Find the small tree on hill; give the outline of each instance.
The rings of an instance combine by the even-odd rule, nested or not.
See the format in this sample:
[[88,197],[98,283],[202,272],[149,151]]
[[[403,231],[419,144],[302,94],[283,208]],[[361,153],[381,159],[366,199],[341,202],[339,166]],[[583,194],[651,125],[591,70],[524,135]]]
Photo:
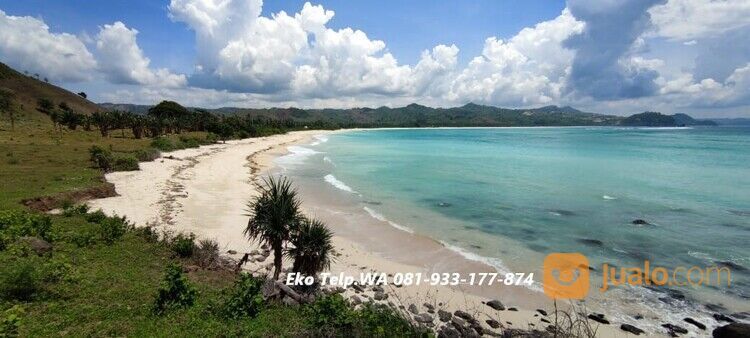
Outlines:
[[87,94],[84,92],[80,92],[76,94],[78,95],[85,99],[87,98]]
[[37,100],[37,109],[42,112],[46,114],[50,114],[54,108],[54,103],[50,100],[46,98],[41,98]]

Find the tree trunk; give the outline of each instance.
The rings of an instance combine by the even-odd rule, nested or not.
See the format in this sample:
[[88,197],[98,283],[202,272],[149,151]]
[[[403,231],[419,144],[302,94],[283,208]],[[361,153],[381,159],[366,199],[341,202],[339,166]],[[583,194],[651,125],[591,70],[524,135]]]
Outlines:
[[274,280],[278,280],[282,267],[282,243],[280,242],[278,243],[274,243],[273,247],[274,253]]

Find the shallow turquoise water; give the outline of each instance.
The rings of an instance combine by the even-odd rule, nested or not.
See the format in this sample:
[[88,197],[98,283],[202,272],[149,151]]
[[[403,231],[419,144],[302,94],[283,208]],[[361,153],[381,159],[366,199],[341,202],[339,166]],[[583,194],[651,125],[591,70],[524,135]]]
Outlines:
[[[355,131],[329,135],[327,142],[316,141],[310,148],[318,152],[306,157],[305,165],[296,169],[296,175],[334,183],[341,189],[354,191],[369,209],[404,227],[483,255],[500,258],[506,266],[517,270],[522,259],[492,244],[492,237],[505,244],[508,239],[528,250],[542,255],[552,252],[583,252],[595,267],[605,262],[622,266],[642,263],[645,258],[665,267],[707,265],[725,261],[736,264],[731,287],[702,290],[682,290],[687,294],[710,291],[723,293],[744,302],[750,299],[750,263],[750,128],[713,127],[684,129],[614,128],[575,128],[416,129]],[[429,213],[443,215],[448,222],[431,222]],[[652,225],[638,226],[631,223],[636,219],[644,219]],[[462,236],[446,227],[461,227]],[[482,245],[472,246],[472,238],[481,239]]]

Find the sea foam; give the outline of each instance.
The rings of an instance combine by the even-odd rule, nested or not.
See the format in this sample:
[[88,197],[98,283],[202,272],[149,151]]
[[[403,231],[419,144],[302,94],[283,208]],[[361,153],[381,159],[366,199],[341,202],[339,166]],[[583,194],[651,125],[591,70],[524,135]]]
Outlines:
[[389,220],[381,214],[377,213],[377,212],[370,208],[366,206],[362,208],[372,217],[380,221],[385,222],[386,222],[393,227],[399,230],[404,231],[410,233],[414,233],[413,230],[396,223]]
[[314,146],[315,146],[328,141],[328,137],[325,135],[319,134],[321,135],[315,135],[313,136],[316,140],[309,145]]
[[324,177],[324,180],[328,183],[341,190],[351,193],[357,193],[352,188],[348,186],[343,182],[339,180],[334,176],[331,174],[329,174]]

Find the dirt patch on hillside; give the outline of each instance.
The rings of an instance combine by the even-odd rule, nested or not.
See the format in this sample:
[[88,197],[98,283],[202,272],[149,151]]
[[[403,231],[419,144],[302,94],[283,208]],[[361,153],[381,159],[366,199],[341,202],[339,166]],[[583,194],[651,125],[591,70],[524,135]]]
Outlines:
[[37,211],[46,212],[62,206],[63,202],[69,202],[76,203],[88,200],[117,196],[117,193],[113,184],[108,182],[103,182],[101,185],[89,188],[65,192],[50,196],[45,196],[22,200],[21,203],[29,208]]

